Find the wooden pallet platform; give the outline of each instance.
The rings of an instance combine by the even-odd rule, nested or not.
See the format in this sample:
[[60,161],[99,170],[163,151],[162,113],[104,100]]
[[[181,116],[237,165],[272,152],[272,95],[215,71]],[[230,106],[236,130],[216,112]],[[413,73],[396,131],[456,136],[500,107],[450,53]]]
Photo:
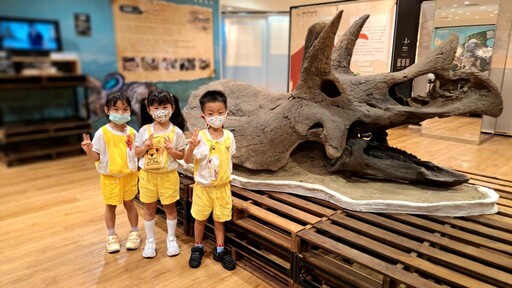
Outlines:
[[[478,175],[471,180],[484,182],[489,185],[480,185],[494,188],[502,196],[498,202],[499,210],[498,214],[463,217],[451,217],[382,213],[366,213],[344,210],[326,201],[281,192],[253,191],[233,186],[233,220],[226,224],[226,245],[241,265],[264,278],[273,286],[282,287],[302,286],[307,287],[512,287],[512,181]],[[193,188],[192,179],[182,175],[184,196],[191,206]],[[214,241],[213,225],[209,222],[205,236]],[[193,235],[193,218],[189,215],[189,232]]]
[[313,228],[299,232],[298,237],[302,239],[297,261],[298,276],[297,280],[302,286],[313,287],[319,286],[370,287],[432,287],[512,287],[512,213],[512,181],[491,176],[471,173],[464,171],[472,178],[470,183],[495,189],[500,195],[497,214],[462,217],[452,217],[382,213],[380,214],[356,212],[341,210],[326,221],[315,224]]
[[30,140],[28,141],[72,135],[76,135],[83,136],[81,135],[90,133],[91,125],[89,120],[76,119],[70,119],[50,121],[46,121],[35,123],[24,123],[10,124],[5,126],[5,139],[6,143],[20,142]]
[[297,240],[296,236],[298,232],[310,228],[314,224],[325,220],[327,216],[334,215],[336,211],[324,205],[309,202],[294,195],[277,192],[252,191],[232,186],[233,202],[233,219],[228,226],[231,233],[229,243],[236,258],[248,262],[252,265],[266,272],[267,277],[271,276],[285,286],[292,286],[295,275],[295,262],[297,246]]
[[49,158],[54,159],[62,156],[73,155],[83,152],[80,144],[82,140],[82,134],[89,134],[91,125],[89,121],[78,119],[47,121],[36,123],[26,123],[10,124],[5,127],[4,131],[5,153],[5,160],[8,166]]

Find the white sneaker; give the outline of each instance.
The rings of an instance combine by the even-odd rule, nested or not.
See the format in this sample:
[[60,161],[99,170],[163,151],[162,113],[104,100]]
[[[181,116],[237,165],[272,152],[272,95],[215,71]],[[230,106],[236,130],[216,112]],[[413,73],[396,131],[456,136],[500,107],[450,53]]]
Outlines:
[[152,258],[156,256],[156,243],[154,238],[149,238],[151,239],[147,239],[146,242],[145,246],[143,250],[142,256],[145,258]]
[[177,242],[177,238],[175,236],[171,236],[167,238],[167,255],[170,256],[175,256],[179,254],[180,253],[180,249]]
[[139,248],[140,244],[140,232],[138,231],[133,231],[129,233],[129,235],[128,239],[126,243],[126,248],[129,250],[134,250]]
[[120,243],[119,243],[117,235],[109,235],[107,239],[106,245],[106,249],[108,253],[115,253],[120,251]]

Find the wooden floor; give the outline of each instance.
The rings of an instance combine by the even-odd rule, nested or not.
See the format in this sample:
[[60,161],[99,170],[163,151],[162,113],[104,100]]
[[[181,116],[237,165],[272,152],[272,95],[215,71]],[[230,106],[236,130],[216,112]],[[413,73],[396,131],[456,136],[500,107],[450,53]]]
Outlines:
[[[105,231],[103,217],[103,201],[99,191],[98,175],[91,162],[84,156],[7,168],[0,165],[0,258],[0,287],[125,287],[129,285],[137,287],[148,287],[178,285],[178,287],[201,287],[206,285],[217,287],[267,287],[265,283],[243,269],[228,272],[212,259],[211,250],[207,250],[202,266],[197,270],[190,269],[187,263],[193,239],[177,234],[183,254],[173,258],[167,257],[165,253],[165,226],[161,223],[156,231],[158,252],[157,258],[149,260],[141,257],[141,250],[127,252],[124,248],[118,254],[106,254],[104,248]],[[505,178],[512,179],[512,137],[498,136],[481,145],[465,144],[421,137],[419,131],[406,128],[389,130],[390,144],[415,154],[423,160],[429,160],[441,165]],[[118,207],[117,230],[122,240],[126,239],[129,227],[123,207]]]
[[477,144],[486,138],[488,134],[481,133],[481,117],[456,116],[446,117],[441,119],[437,118],[430,119],[423,121],[421,125],[422,135],[430,138],[443,139],[465,143],[473,144]]
[[[165,244],[166,228],[162,222],[156,232],[158,253],[155,259],[145,259],[141,256],[142,250],[130,251],[123,250],[116,254],[107,254],[104,249],[105,231],[103,218],[104,206],[99,190],[99,180],[93,164],[83,156],[8,168],[3,165],[0,169],[0,245],[0,287],[159,287],[204,287],[207,282],[209,287],[267,287],[266,283],[239,267],[233,272],[225,271],[219,263],[212,261],[212,251],[208,248],[201,267],[195,270],[188,267],[188,259],[193,242],[192,238],[184,237],[180,232],[177,236],[183,253],[173,258],[166,256]],[[123,243],[129,231],[129,226],[124,209],[118,206],[117,231]]]
[[479,172],[479,173],[506,179],[512,179],[512,137],[506,136],[494,136],[491,140],[479,145],[462,143],[421,137],[419,129],[413,129],[404,127],[388,130],[389,136],[388,138],[390,145],[400,148],[414,154],[423,160],[427,160],[443,166],[450,167],[460,170]]

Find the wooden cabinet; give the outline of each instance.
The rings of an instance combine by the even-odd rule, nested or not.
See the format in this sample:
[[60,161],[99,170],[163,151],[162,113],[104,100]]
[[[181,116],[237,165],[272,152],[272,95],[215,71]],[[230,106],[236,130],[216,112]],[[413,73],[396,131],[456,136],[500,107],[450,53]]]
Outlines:
[[[51,103],[48,98],[52,96],[52,89],[66,88],[66,96],[73,97],[69,109],[75,112],[71,115],[63,117],[39,117],[38,119],[17,121],[4,121],[5,158],[8,166],[18,163],[49,157],[53,158],[73,152],[80,152],[81,148],[82,134],[89,134],[91,130],[87,100],[86,76],[77,74],[65,74],[67,75],[37,76],[0,76],[0,89],[4,97],[15,96],[21,90],[32,92],[31,97],[40,98],[38,103]],[[30,99],[20,99],[17,106],[26,105],[22,107],[30,108]],[[39,106],[31,108],[36,111],[45,109]],[[77,100],[79,94],[83,96],[83,101]],[[2,108],[7,111],[12,108],[7,106]],[[42,102],[40,97],[46,97]]]

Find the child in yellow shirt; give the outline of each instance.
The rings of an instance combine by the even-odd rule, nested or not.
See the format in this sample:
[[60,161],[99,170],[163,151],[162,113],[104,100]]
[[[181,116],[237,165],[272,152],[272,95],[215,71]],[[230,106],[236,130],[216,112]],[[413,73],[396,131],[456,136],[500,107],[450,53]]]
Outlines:
[[146,243],[142,255],[146,258],[152,258],[156,256],[155,222],[155,216],[157,208],[157,199],[161,202],[165,211],[168,232],[167,241],[167,256],[179,255],[180,251],[175,234],[177,223],[177,213],[175,203],[179,198],[179,177],[177,172],[178,164],[176,160],[183,159],[186,140],[182,131],[185,124],[179,108],[177,97],[164,90],[156,90],[150,92],[146,101],[147,108],[154,121],[154,123],[143,126],[138,133],[136,143],[136,155],[140,158],[139,185],[140,199],[144,204],[144,225],[146,233]]
[[127,212],[129,222],[132,227],[125,247],[130,250],[138,249],[140,242],[140,234],[138,226],[138,214],[133,200],[137,191],[137,159],[135,152],[134,142],[136,131],[126,124],[130,119],[131,107],[129,97],[122,93],[116,93],[108,96],[104,109],[109,118],[110,122],[97,131],[92,141],[88,135],[84,134],[81,146],[91,160],[96,161],[96,167],[100,175],[101,188],[106,206],[105,213],[105,220],[108,233],[106,248],[108,253],[120,252],[120,244],[115,230],[116,210],[117,205],[123,204]]
[[220,262],[225,269],[232,270],[236,269],[236,264],[229,253],[224,250],[225,229],[224,222],[231,220],[232,210],[232,202],[230,185],[232,168],[231,156],[235,153],[236,149],[234,136],[230,131],[222,129],[227,115],[227,98],[221,91],[208,91],[199,99],[202,112],[201,117],[206,121],[207,129],[200,131],[196,128],[185,153],[184,160],[188,165],[194,158],[194,177],[195,181],[193,195],[191,214],[195,218],[194,231],[195,244],[191,251],[189,262],[190,268],[199,268],[205,251],[202,243],[205,225],[209,215],[213,212],[214,227],[217,245],[213,256],[214,260]]

